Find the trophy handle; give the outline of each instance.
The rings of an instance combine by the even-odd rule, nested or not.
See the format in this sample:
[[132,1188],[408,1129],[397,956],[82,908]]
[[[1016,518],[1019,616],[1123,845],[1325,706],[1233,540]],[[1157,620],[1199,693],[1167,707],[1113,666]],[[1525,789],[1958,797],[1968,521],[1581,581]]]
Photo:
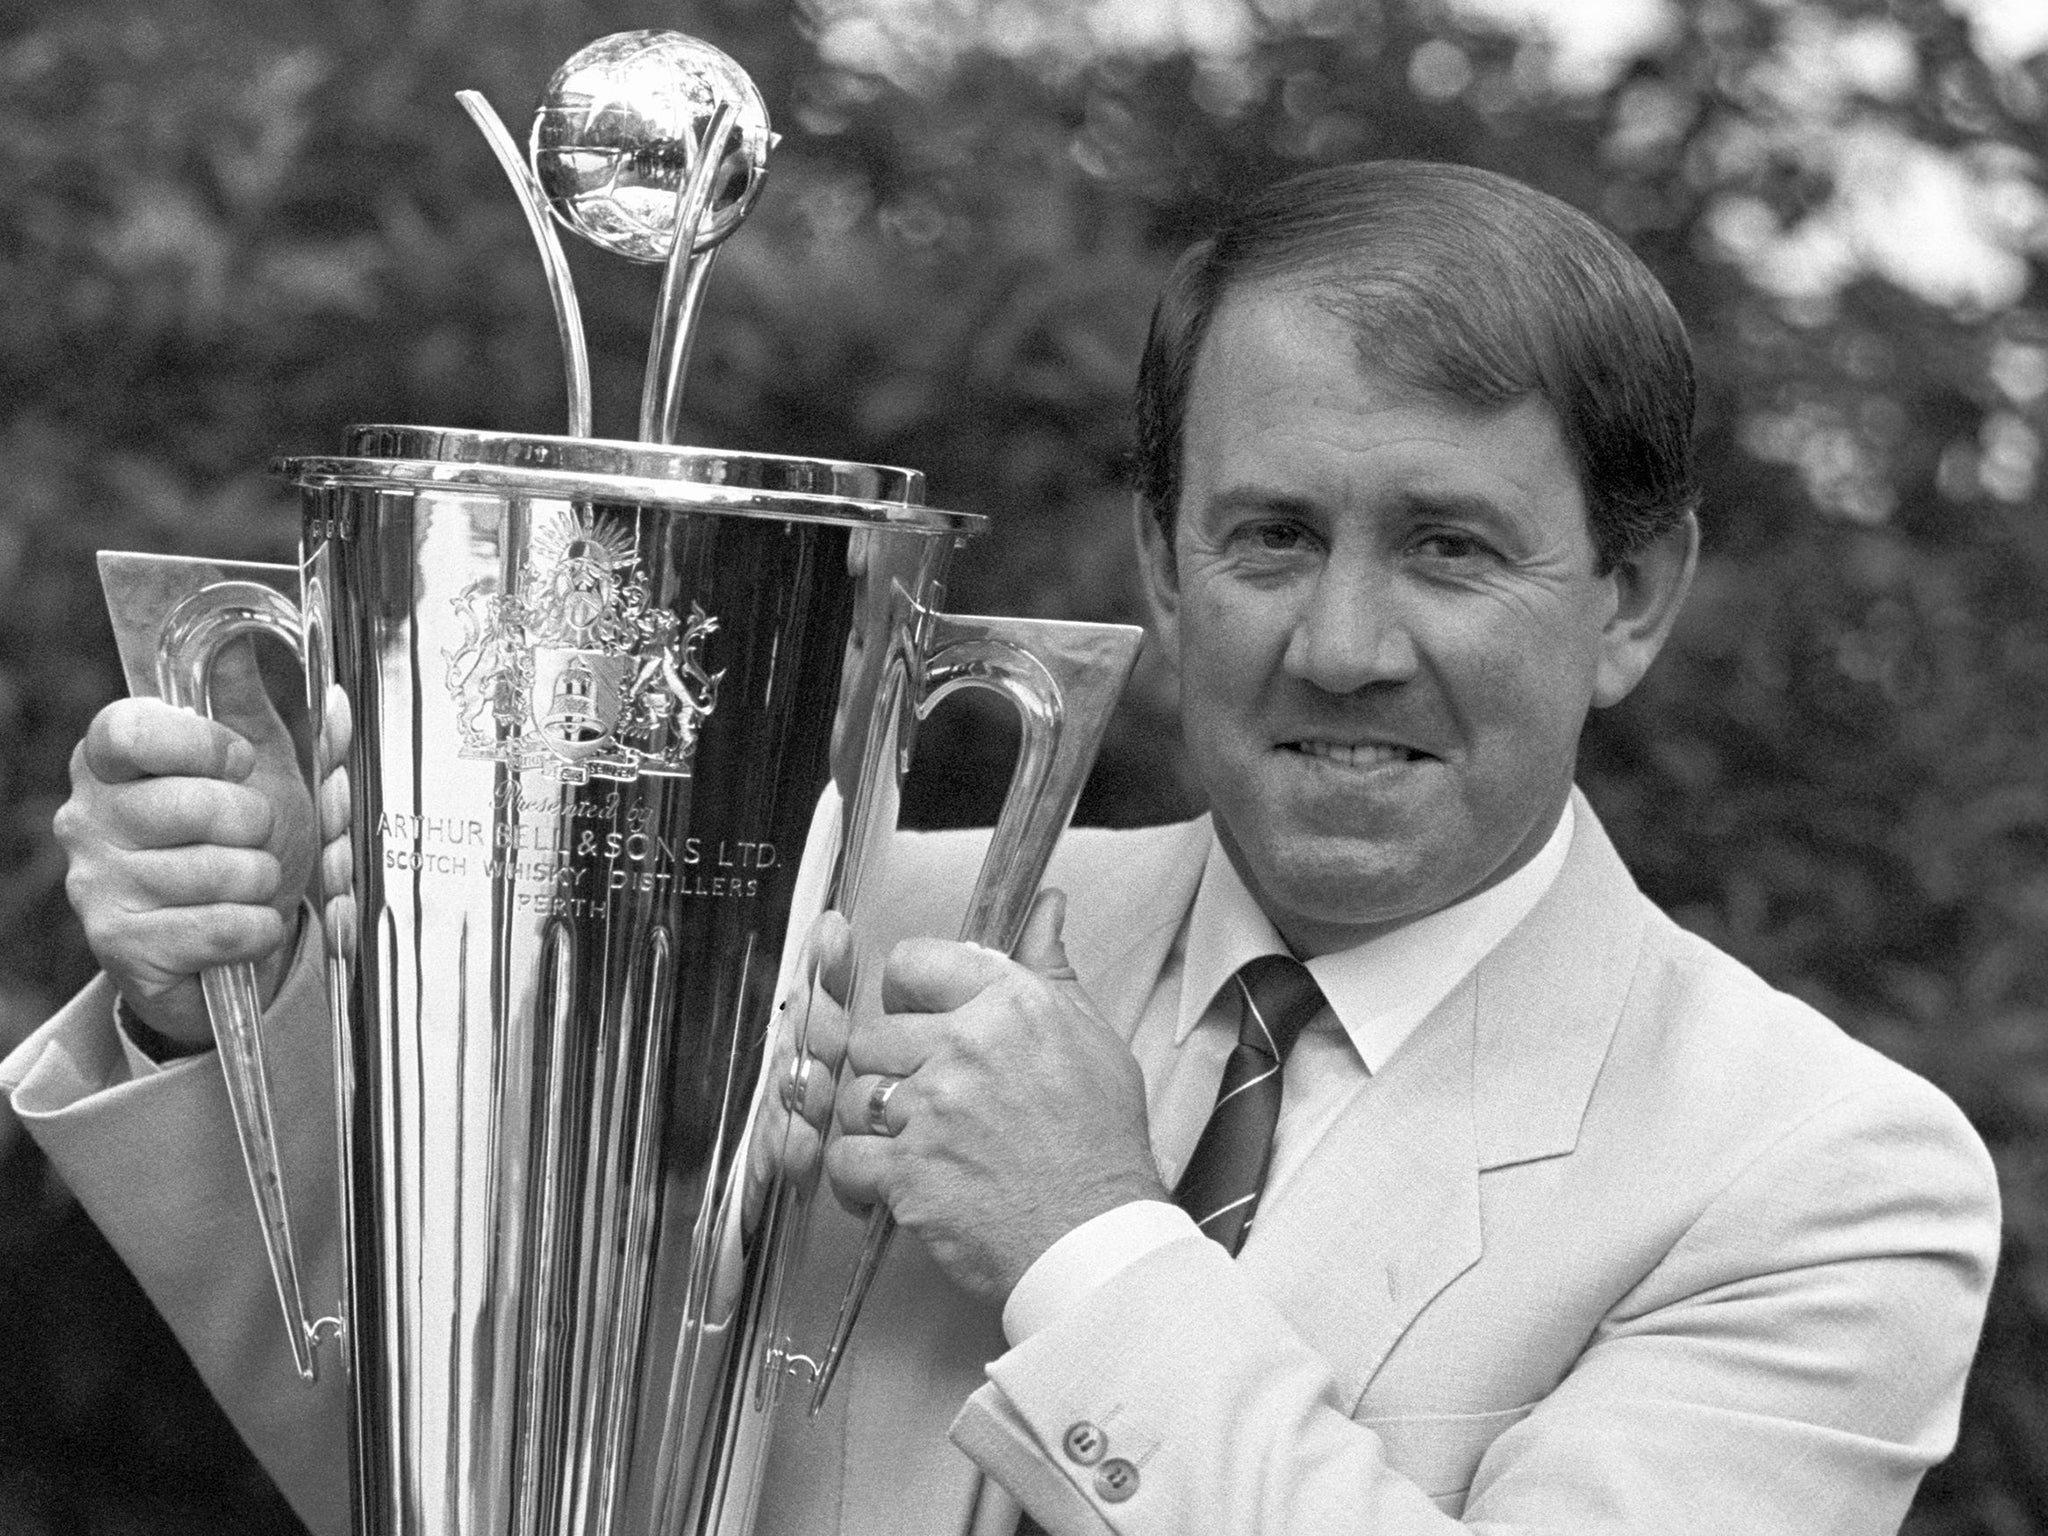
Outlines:
[[[931,615],[915,705],[920,721],[948,696],[964,688],[984,688],[1012,701],[1023,725],[1016,768],[958,938],[1009,954],[1019,940],[1054,846],[1071,818],[1106,725],[1135,662],[1143,631],[1133,626],[936,613]],[[896,1222],[884,1206],[873,1212],[827,1348],[818,1368],[809,1412],[818,1413],[834,1380],[855,1323],[894,1233]]]
[[[261,1029],[261,1003],[253,966],[245,963],[206,969],[201,984],[218,1048],[243,1159],[259,1212],[263,1239],[287,1327],[296,1371],[305,1383],[318,1380],[316,1347],[323,1333],[339,1330],[338,1319],[311,1320],[305,1305],[278,1150]],[[216,652],[232,638],[258,633],[284,642],[303,665],[305,658],[300,611],[279,592],[256,581],[223,581],[201,588],[172,609],[165,620],[157,652],[157,687],[166,702],[211,716],[208,677]]]

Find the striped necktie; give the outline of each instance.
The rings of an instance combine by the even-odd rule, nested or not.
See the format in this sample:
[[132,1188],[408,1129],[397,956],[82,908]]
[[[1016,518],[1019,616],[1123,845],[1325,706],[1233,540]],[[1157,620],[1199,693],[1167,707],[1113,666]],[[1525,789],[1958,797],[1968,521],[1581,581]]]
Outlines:
[[1206,1233],[1235,1256],[1247,1237],[1267,1173],[1282,1095],[1282,1065],[1303,1028],[1325,1003],[1315,979],[1299,961],[1284,955],[1265,955],[1246,964],[1231,978],[1240,1006],[1240,1039],[1227,1061],[1214,1108],[1175,1191],[1174,1200],[1193,1217]]

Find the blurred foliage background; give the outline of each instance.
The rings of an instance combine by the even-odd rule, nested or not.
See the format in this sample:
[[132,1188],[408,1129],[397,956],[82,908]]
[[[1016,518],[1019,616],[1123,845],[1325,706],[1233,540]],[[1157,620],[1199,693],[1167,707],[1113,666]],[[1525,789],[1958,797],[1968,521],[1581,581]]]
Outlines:
[[[90,557],[99,546],[288,559],[296,510],[264,466],[278,452],[332,451],[353,420],[560,430],[560,373],[538,267],[515,203],[452,93],[481,88],[520,133],[548,75],[576,46],[615,29],[675,26],[720,44],[756,76],[784,137],[761,208],[720,261],[692,374],[685,440],[921,466],[938,501],[996,517],[956,585],[959,606],[1057,616],[1136,618],[1122,465],[1129,390],[1152,292],[1172,254],[1238,191],[1307,164],[1399,154],[1484,164],[1558,193],[1620,229],[1674,292],[1702,357],[1707,559],[1686,619],[1650,684],[1589,734],[1581,777],[1646,888],[1678,916],[1949,1091],[1987,1137],[2004,1179],[2007,1250],[1956,1456],[1927,1480],[1908,1527],[1917,1536],[2048,1531],[2048,522],[2041,449],[2048,422],[2048,6],[2037,0],[709,0],[662,5],[576,0],[10,0],[0,18],[0,1044],[16,1041],[89,974],[49,830],[71,746],[120,685]],[[0,1528],[25,1536],[269,1532],[293,1527],[123,1274],[14,1125],[0,1124]],[[1142,671],[1082,811],[1121,824],[1185,813],[1168,673]],[[574,250],[594,351],[599,431],[629,432],[657,273]],[[932,822],[983,816],[1006,773],[1002,730],[967,711],[940,717],[915,802]]]

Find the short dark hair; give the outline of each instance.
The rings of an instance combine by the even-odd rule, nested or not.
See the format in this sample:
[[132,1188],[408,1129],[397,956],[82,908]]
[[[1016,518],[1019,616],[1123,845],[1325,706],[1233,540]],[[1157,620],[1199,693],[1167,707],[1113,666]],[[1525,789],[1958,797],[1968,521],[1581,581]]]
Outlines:
[[1537,394],[1555,410],[1577,464],[1599,565],[1605,572],[1678,523],[1699,501],[1691,448],[1695,390],[1691,351],[1682,323],[1661,284],[1619,239],[1570,205],[1507,177],[1464,166],[1389,160],[1325,168],[1295,176],[1259,192],[1175,264],[1155,308],[1137,384],[1136,490],[1163,528],[1171,530],[1181,489],[1184,418],[1197,357],[1220,302],[1233,289],[1260,282],[1295,282],[1355,330],[1363,363],[1415,389],[1487,407]]

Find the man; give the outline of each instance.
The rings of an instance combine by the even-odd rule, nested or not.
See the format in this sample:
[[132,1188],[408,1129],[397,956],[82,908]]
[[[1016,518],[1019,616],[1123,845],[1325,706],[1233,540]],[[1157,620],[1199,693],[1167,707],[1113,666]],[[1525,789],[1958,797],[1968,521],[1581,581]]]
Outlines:
[[[882,1012],[853,1029],[826,1166],[849,1207],[886,1203],[909,1234],[878,1281],[827,1430],[783,1447],[764,1488],[764,1530],[970,1532],[1060,1532],[1888,1532],[1949,1444],[1995,1254],[1997,1201],[1983,1149],[1946,1099],[1662,917],[1638,894],[1570,778],[1584,716],[1630,692],[1669,635],[1694,564],[1690,355],[1668,300],[1620,244],[1559,203],[1497,176],[1394,162],[1319,172],[1266,191],[1179,264],[1160,303],[1140,380],[1139,558],[1160,642],[1179,665],[1187,752],[1212,814],[1184,827],[1069,835],[1016,959],[922,938],[895,947],[881,981]],[[98,949],[135,1009],[196,1040],[182,981],[200,962],[276,943],[194,943],[160,872],[143,897],[137,834],[136,786],[172,772],[199,804],[222,738],[131,709],[102,717],[82,752],[67,839],[93,906],[147,913]],[[137,1088],[72,1070],[57,1093],[33,1042],[10,1067],[26,1117],[70,1172],[83,1121]],[[883,902],[906,934],[941,932],[972,874],[978,839],[926,838]],[[39,1049],[114,1058],[102,1014],[56,1020]],[[844,1004],[844,931],[819,929],[820,974]],[[821,1255],[858,1239],[844,1219],[816,1234]],[[188,877],[176,892],[186,908],[225,884]]]

